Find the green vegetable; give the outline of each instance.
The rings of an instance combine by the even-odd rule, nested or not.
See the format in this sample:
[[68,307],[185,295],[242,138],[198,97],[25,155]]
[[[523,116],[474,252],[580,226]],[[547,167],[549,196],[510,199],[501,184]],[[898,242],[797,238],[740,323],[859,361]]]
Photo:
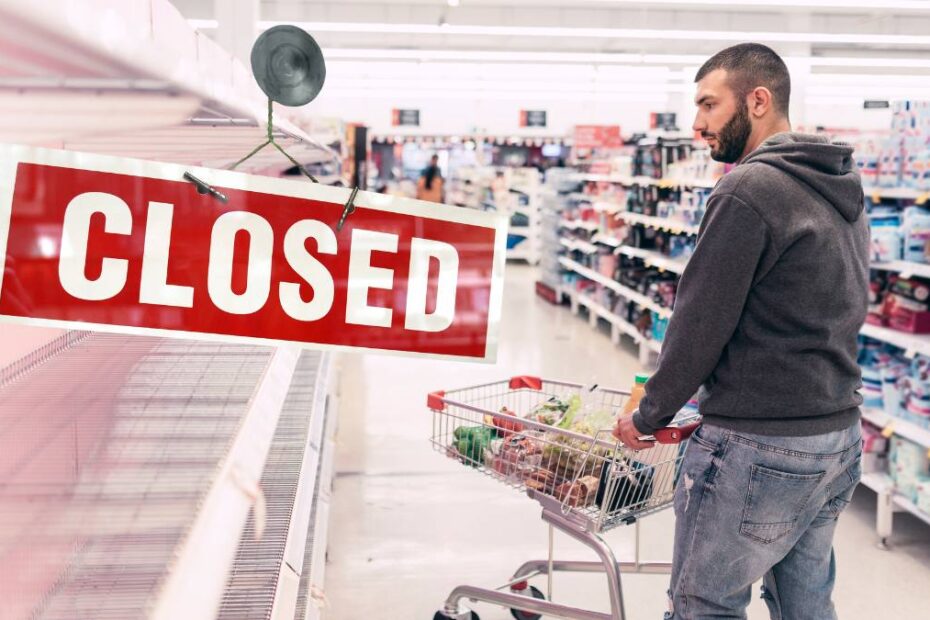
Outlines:
[[491,428],[480,426],[478,427],[459,427],[454,430],[453,435],[456,440],[455,447],[461,455],[470,461],[482,462],[485,449],[489,447],[491,442],[495,437],[495,432]]
[[582,401],[580,395],[574,394],[569,400],[567,409],[565,414],[556,426],[557,428],[566,429],[570,428],[574,421],[575,416],[582,406]]

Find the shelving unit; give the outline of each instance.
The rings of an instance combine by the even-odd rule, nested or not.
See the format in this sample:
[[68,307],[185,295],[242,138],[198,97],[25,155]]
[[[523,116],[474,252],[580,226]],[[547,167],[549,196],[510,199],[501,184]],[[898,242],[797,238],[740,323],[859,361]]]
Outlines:
[[864,187],[863,191],[865,195],[875,198],[881,198],[911,200],[920,203],[926,202],[930,194],[927,190],[921,190],[903,187],[886,188],[880,187]]
[[[322,585],[321,560],[326,551],[326,499],[332,473],[332,357],[289,347],[276,348],[145,337],[89,334],[53,350],[41,349],[43,359],[16,369],[15,381],[3,383],[0,415],[7,437],[4,472],[31,471],[31,479],[14,474],[3,480],[0,502],[9,518],[1,535],[6,570],[0,582],[0,616],[41,618],[110,617],[285,618],[302,599],[312,608],[312,596],[297,583]],[[81,7],[67,0],[40,3],[4,2],[0,8],[0,64],[8,68],[0,82],[0,141],[223,169],[267,139],[267,100],[247,67],[199,31],[167,0],[137,2],[97,1]],[[323,123],[312,110],[275,107],[272,131],[277,142],[304,166],[327,164],[321,182],[340,181],[341,154],[325,145],[334,132],[318,139]],[[240,167],[240,171],[277,176],[294,165],[274,149],[266,149]],[[37,416],[23,425],[23,406]],[[261,544],[247,545],[264,528]]]
[[917,354],[930,355],[930,335],[912,334],[884,327],[868,324],[864,324],[860,332],[868,337],[888,343],[903,349],[908,357],[913,357]]
[[668,218],[663,218],[628,212],[624,212],[619,213],[619,217],[632,224],[640,224],[647,227],[663,230],[676,234],[680,234],[697,235],[699,231],[699,225],[693,225]]
[[915,277],[930,278],[930,264],[925,264],[899,260],[881,263],[872,263],[870,268],[878,270],[898,272],[905,278]]
[[[876,492],[878,496],[876,515],[876,531],[879,538],[879,547],[887,549],[893,530],[894,513],[907,511],[930,526],[930,514],[923,512],[909,499],[896,491],[894,481],[888,474],[873,472],[862,476],[862,485]],[[873,408],[862,408],[862,419],[869,422],[882,429],[887,436],[896,435],[920,445],[930,451],[930,429],[923,428],[906,420],[890,416],[882,410]]]
[[638,344],[657,354],[661,351],[661,344],[642,335],[635,326],[624,320],[614,313],[589,297],[580,293],[571,293],[572,312],[577,315],[581,306],[588,309],[592,327],[596,326],[598,318],[605,320],[612,326],[612,340],[615,344],[619,344],[621,333],[629,336]]
[[658,179],[642,176],[611,175],[597,174],[578,174],[576,178],[580,181],[585,182],[600,182],[621,184],[625,186],[640,185],[640,186],[647,185],[661,187],[690,187],[713,188],[718,181],[711,179],[685,178],[666,178]]

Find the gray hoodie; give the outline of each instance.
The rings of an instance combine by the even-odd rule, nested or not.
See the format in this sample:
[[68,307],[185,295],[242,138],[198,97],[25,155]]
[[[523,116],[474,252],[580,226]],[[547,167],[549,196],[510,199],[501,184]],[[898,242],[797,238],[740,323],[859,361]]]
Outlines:
[[863,206],[863,192],[850,147],[817,136],[786,132],[772,136],[718,183],[709,200],[694,254],[680,280],[676,303],[657,368],[646,385],[646,392],[633,423],[644,434],[665,426],[699,388],[699,409],[706,423],[750,433],[787,436],[815,435],[847,428],[859,420],[861,376],[857,360],[857,336],[867,313],[869,262],[869,229]]

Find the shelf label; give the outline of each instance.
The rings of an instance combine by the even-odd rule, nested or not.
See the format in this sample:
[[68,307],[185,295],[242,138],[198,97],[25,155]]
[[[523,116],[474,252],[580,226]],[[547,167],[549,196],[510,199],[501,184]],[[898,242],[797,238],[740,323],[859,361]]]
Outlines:
[[905,357],[909,359],[913,359],[917,354],[917,352],[915,348],[911,347],[905,350]]
[[871,199],[873,203],[880,203],[881,201],[881,197],[880,192],[876,191],[872,193]]
[[930,197],[930,193],[923,193],[917,197],[914,204],[920,206],[926,203]]
[[894,433],[895,426],[895,422],[891,421],[884,427],[881,434],[884,438],[888,439],[892,437]]

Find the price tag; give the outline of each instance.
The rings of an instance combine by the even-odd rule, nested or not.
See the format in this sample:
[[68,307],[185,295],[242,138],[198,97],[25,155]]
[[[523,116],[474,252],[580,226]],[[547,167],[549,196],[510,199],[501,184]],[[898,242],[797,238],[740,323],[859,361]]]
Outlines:
[[894,428],[895,424],[893,420],[887,424],[882,431],[882,436],[887,439],[891,438],[894,433]]
[[909,279],[913,277],[913,272],[906,270],[904,270],[900,272],[900,277],[905,280]]
[[905,352],[905,357],[909,359],[912,359],[916,356],[917,352],[914,348],[907,348]]
[[877,203],[881,202],[881,197],[880,195],[877,191],[872,193],[871,199],[873,203]]
[[917,197],[915,201],[915,205],[920,206],[926,203],[930,197],[930,193],[923,193]]

